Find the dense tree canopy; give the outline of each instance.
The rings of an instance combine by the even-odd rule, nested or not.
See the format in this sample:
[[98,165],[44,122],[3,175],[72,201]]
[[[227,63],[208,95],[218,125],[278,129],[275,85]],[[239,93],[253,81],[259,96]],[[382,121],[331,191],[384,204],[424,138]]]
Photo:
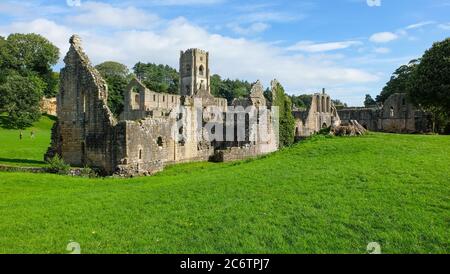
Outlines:
[[147,64],[139,62],[133,68],[134,73],[138,79],[150,89],[156,92],[176,94],[179,94],[179,73],[173,68],[167,65],[148,63]]
[[294,106],[298,108],[307,108],[311,105],[312,99],[312,95],[304,94],[300,95],[297,96],[292,94],[291,99],[293,106]]
[[96,68],[108,84],[108,105],[110,109],[114,115],[119,116],[123,110],[124,106],[124,93],[125,89],[129,82],[131,78],[130,72],[126,66],[120,63],[111,61],[107,61],[96,66]]
[[409,64],[400,66],[392,75],[389,82],[386,85],[381,92],[376,98],[376,102],[383,103],[390,96],[395,93],[406,93],[410,87],[412,80],[414,70],[420,61],[421,60],[414,59],[409,62]]
[[434,114],[435,122],[442,125],[450,116],[450,37],[442,41],[434,44],[431,49],[427,50],[421,59],[420,64],[418,64],[412,74],[412,79],[408,91],[410,99],[417,105],[419,105],[430,111]]
[[59,58],[59,49],[43,37],[37,34],[11,34],[6,38],[0,37],[0,84],[1,88],[0,110],[9,114],[9,122],[11,127],[22,128],[30,125],[40,117],[39,105],[40,101],[43,96],[52,97],[57,93],[59,84],[59,74],[52,71],[52,66],[56,64]]
[[59,49],[45,38],[37,34],[13,34],[9,35],[2,51],[3,67],[9,70],[13,70],[23,76],[35,75],[41,78],[46,84],[44,94],[49,97],[54,96],[57,85],[54,80],[54,76],[52,70],[52,66],[56,64],[59,58]]
[[366,107],[370,107],[376,105],[376,101],[374,100],[370,94],[366,94],[364,102],[364,106]]
[[0,102],[1,110],[7,113],[9,117],[9,127],[22,129],[31,125],[34,121],[38,120],[41,114],[40,112],[39,105],[41,99],[44,94],[44,91],[46,87],[46,83],[40,78],[36,76],[22,76],[16,73],[13,73],[6,77],[6,81],[0,85]]
[[219,75],[216,74],[211,76],[211,93],[213,96],[225,98],[227,99],[228,103],[231,103],[234,98],[240,98],[248,96],[252,87],[252,84],[246,81],[236,80],[229,80],[231,79],[222,80]]

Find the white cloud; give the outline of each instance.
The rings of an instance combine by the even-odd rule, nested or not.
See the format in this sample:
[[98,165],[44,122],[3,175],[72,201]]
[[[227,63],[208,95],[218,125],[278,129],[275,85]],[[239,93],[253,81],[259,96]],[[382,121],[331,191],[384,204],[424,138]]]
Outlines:
[[269,28],[271,26],[267,24],[260,22],[255,22],[257,23],[253,23],[249,26],[245,28],[246,27],[241,27],[240,25],[236,24],[229,24],[228,27],[234,32],[241,35],[252,35],[257,34],[263,32]]
[[433,21],[424,21],[426,22],[421,22],[414,24],[412,24],[406,27],[405,29],[407,30],[420,28],[428,25],[435,24],[435,22]]
[[370,7],[380,7],[382,3],[381,0],[366,0],[367,5]]
[[[71,24],[74,18],[66,24],[53,22],[47,19],[40,19],[0,26],[0,33],[8,34],[14,32],[28,33],[33,32],[41,34],[46,37],[61,49],[63,57],[69,45],[68,41],[73,32],[81,35],[85,50],[94,65],[110,59],[121,62],[131,67],[138,61],[167,64],[178,69],[179,51],[184,49],[196,47],[208,50],[211,56],[210,63],[212,73],[217,73],[227,78],[236,78],[252,81],[259,79],[268,85],[271,79],[276,78],[290,91],[318,90],[322,87],[330,88],[355,85],[375,82],[379,80],[379,75],[363,70],[342,65],[339,61],[339,56],[316,55],[310,56],[301,55],[286,49],[275,43],[256,41],[243,38],[237,39],[209,32],[204,28],[194,25],[183,18],[167,21],[155,28],[144,29],[124,26],[132,26],[149,19],[145,16],[132,23],[124,23],[120,21],[109,21],[104,18],[105,14],[100,13],[99,17],[94,17],[99,11],[94,11],[81,10],[87,3],[83,2],[81,6],[74,9],[81,9],[80,16],[85,15],[90,25],[78,24]],[[318,44],[309,44],[310,50],[305,52],[319,52],[348,47],[355,45],[360,42],[354,41],[339,42]],[[106,7],[106,10],[111,12],[117,16],[121,16],[130,10]],[[254,31],[262,30],[266,26],[260,25],[254,25]],[[142,14],[140,9],[131,11],[138,15]],[[100,26],[108,26],[107,31]]]
[[69,17],[69,20],[74,23],[82,25],[90,25],[95,24],[99,26],[103,26],[119,28],[142,28],[144,29],[154,27],[160,20],[158,16],[133,7],[121,8],[117,8],[105,3],[95,2],[83,2],[83,4],[76,9],[81,13],[78,15]]
[[385,43],[398,39],[399,36],[397,34],[390,32],[379,32],[381,33],[376,33],[372,35],[369,39],[371,41],[377,43]]
[[309,41],[301,41],[288,48],[288,50],[295,51],[301,51],[313,53],[319,52],[323,52],[336,50],[349,48],[349,47],[363,44],[359,41],[344,41],[338,42],[320,43],[316,43]]
[[382,54],[386,54],[391,52],[392,51],[388,48],[384,47],[378,47],[380,48],[375,48],[374,51],[375,53]]
[[6,36],[12,33],[35,33],[40,34],[56,45],[60,50],[62,54],[66,54],[65,53],[69,47],[67,40],[71,33],[70,28],[64,26],[48,20],[46,19],[38,19],[28,22],[17,22],[7,26],[0,26],[0,33]]

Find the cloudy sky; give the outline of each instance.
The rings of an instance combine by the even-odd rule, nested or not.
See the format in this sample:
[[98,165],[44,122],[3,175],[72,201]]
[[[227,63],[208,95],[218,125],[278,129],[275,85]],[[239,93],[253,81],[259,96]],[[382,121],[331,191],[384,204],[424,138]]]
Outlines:
[[[109,60],[119,61],[131,67],[138,61],[168,64],[178,69],[179,50],[195,47],[209,50],[211,71],[227,78],[238,78],[253,82],[259,79],[267,86],[273,78],[278,79],[290,94],[313,93],[325,87],[332,96],[353,105],[361,105],[366,93],[376,96],[398,66],[418,57],[435,42],[450,37],[450,0],[308,0],[302,1],[276,0],[139,0],[135,1],[119,0],[108,1],[60,0],[0,0],[0,35],[5,36],[14,32],[27,33],[32,32],[42,34],[61,49],[61,58],[67,52],[69,36],[77,32],[82,38],[85,49],[94,64]],[[62,60],[54,69],[59,70],[62,65]]]

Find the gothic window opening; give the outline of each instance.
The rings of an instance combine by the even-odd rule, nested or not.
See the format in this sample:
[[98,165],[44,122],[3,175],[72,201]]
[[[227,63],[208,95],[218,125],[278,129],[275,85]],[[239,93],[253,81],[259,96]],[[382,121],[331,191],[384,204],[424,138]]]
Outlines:
[[394,109],[392,106],[390,109],[390,117],[394,117]]
[[157,140],[157,144],[159,147],[163,147],[163,141],[162,137],[158,137]]
[[203,76],[204,74],[204,68],[202,64],[199,68],[199,75]]

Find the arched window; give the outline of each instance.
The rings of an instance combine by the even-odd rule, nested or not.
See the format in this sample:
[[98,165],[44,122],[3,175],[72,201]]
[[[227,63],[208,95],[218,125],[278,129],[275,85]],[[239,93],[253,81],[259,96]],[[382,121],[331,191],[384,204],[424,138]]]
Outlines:
[[320,96],[317,96],[316,104],[317,106],[317,112],[318,112],[322,111],[320,109],[320,104],[321,104],[320,100]]
[[394,117],[394,109],[392,106],[390,109],[390,117]]
[[157,138],[157,145],[160,147],[164,146],[163,145],[163,140],[161,136]]
[[135,103],[138,105],[140,105],[140,98],[139,94],[136,94],[135,97]]
[[203,76],[204,74],[204,69],[203,65],[200,65],[199,70],[199,75]]
[[322,96],[321,101],[321,112],[326,112],[325,103],[325,97]]

